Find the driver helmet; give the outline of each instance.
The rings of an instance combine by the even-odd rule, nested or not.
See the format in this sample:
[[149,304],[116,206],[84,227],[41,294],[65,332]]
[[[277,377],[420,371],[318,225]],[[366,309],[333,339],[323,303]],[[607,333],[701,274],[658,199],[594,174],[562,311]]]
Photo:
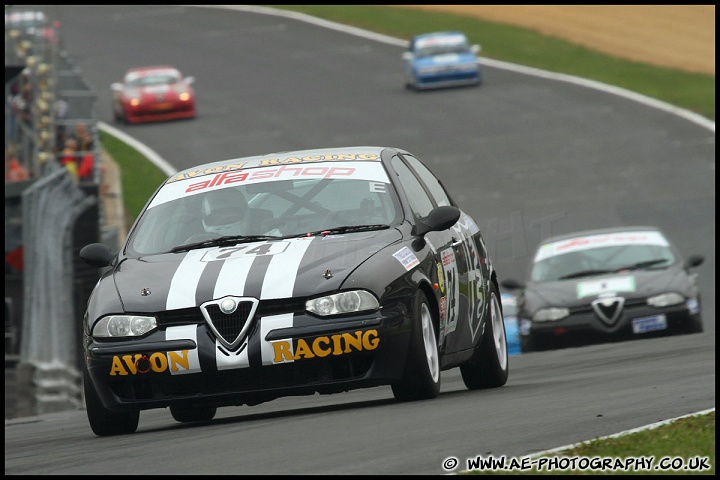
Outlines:
[[202,200],[202,221],[205,232],[223,235],[240,235],[244,233],[245,219],[247,215],[248,205],[246,200],[243,194],[235,188],[230,187],[224,189],[211,192],[205,194]]

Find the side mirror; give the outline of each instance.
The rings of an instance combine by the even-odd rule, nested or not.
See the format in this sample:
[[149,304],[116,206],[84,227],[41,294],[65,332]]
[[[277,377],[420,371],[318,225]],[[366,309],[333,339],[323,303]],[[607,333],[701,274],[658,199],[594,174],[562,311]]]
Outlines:
[[185,77],[185,83],[189,84],[193,84],[195,81],[195,77],[193,76],[187,76],[189,77]]
[[83,261],[89,265],[100,268],[106,267],[110,265],[115,255],[107,246],[101,243],[94,243],[87,245],[80,250],[79,255]]
[[696,267],[700,265],[704,262],[704,256],[700,255],[692,255],[686,260],[685,265],[686,268],[691,268]]
[[118,82],[116,82],[111,84],[111,90],[117,92],[121,90],[122,90],[122,84]]
[[453,226],[459,219],[461,215],[461,211],[457,207],[451,206],[439,206],[431,211],[425,218],[419,220],[417,225],[415,234],[420,237],[422,237],[430,231],[441,231],[446,230]]
[[476,44],[471,46],[471,49],[474,54],[476,54],[480,53],[481,49],[482,49],[481,46]]

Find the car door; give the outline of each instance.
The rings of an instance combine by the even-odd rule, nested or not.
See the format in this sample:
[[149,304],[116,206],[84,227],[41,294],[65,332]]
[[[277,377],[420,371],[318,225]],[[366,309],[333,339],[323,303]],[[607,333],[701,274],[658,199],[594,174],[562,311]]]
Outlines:
[[[460,328],[464,331],[469,331],[470,335],[454,335],[449,345],[454,351],[470,348],[477,343],[478,336],[482,333],[482,325],[485,318],[486,307],[489,293],[490,264],[484,242],[479,228],[471,217],[463,212],[462,216],[452,228],[453,232],[452,241],[456,262],[461,266],[459,284],[462,294],[459,299],[468,306],[463,307],[463,314],[466,318],[467,325],[455,325],[455,328]],[[413,156],[406,155],[405,158],[427,187],[431,195],[439,205],[452,205],[456,206],[438,178],[423,164]]]
[[[467,240],[461,228],[457,225],[448,230],[439,232],[428,232],[426,239],[437,260],[437,264],[440,312],[438,339],[443,352],[451,352],[461,348],[469,348],[469,342],[463,341],[464,333],[472,311],[475,307],[475,302],[466,294],[469,290],[468,260],[470,256],[466,244]],[[392,164],[407,195],[410,204],[416,217],[421,218],[427,216],[433,208],[442,205],[451,205],[452,203],[437,180],[423,164],[413,157],[407,157],[407,162],[398,156],[393,159]]]

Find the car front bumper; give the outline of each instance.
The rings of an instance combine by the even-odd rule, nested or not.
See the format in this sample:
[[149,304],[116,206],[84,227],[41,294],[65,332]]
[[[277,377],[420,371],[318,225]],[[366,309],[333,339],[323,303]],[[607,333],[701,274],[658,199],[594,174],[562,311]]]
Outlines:
[[[408,310],[400,305],[395,308],[385,308],[372,314],[344,320],[325,321],[303,314],[295,314],[292,327],[273,330],[262,325],[265,318],[258,319],[237,351],[228,351],[217,343],[206,324],[187,325],[178,330],[186,334],[169,333],[171,329],[162,329],[141,340],[101,342],[85,337],[85,361],[94,386],[106,408],[113,411],[140,410],[165,407],[174,404],[213,406],[256,404],[284,396],[320,393],[337,393],[358,388],[385,385],[400,378],[403,371],[411,331]],[[188,338],[169,338],[183,336]]]
[[425,89],[440,88],[460,86],[478,85],[481,81],[479,72],[467,72],[465,73],[435,74],[429,75],[416,75],[415,80],[415,87],[420,90]]
[[557,347],[661,336],[688,332],[692,330],[692,326],[702,322],[700,311],[692,311],[684,304],[663,309],[644,306],[626,308],[615,322],[611,324],[602,320],[589,308],[583,311],[578,311],[559,321],[533,322],[526,319],[521,320],[520,334],[526,343],[530,342],[533,349],[557,348]]
[[194,100],[188,102],[149,103],[144,103],[134,107],[127,105],[125,107],[125,115],[129,123],[142,123],[194,118],[196,113]]

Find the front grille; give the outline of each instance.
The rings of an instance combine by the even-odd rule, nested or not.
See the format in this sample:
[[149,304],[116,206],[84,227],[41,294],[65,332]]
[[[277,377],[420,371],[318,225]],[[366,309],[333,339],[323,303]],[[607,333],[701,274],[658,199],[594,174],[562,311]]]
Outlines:
[[221,299],[215,300],[202,304],[200,308],[209,326],[220,342],[227,348],[231,350],[235,348],[241,343],[245,336],[253,319],[258,303],[257,299],[249,297],[232,297],[228,296]]
[[242,330],[246,323],[250,320],[249,315],[252,310],[253,305],[249,302],[242,302],[234,313],[230,314],[223,314],[217,305],[211,305],[207,307],[207,312],[211,319],[217,334],[228,342],[232,344]]
[[[207,323],[216,337],[220,338],[227,348],[231,348],[245,327],[251,324],[253,318],[287,313],[304,312],[305,299],[276,299],[257,302],[254,298],[232,297],[237,301],[237,308],[232,314],[223,314],[220,308],[220,302],[225,299],[220,299],[209,302],[200,307],[192,307],[155,313],[159,327],[166,327]],[[254,314],[252,312],[257,304]]]
[[[639,307],[647,306],[647,301],[643,298],[638,299],[626,299],[625,304],[624,302],[623,310],[627,310]],[[576,315],[590,313],[594,313],[593,307],[589,303],[584,305],[570,308],[570,315]]]

